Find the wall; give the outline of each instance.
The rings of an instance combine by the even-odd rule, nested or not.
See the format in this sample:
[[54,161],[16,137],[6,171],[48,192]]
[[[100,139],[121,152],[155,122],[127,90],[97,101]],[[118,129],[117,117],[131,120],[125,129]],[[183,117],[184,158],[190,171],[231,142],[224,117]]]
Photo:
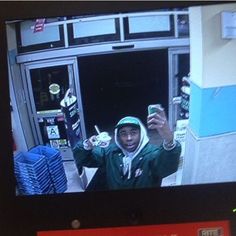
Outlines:
[[[33,138],[30,129],[29,122],[27,118],[27,111],[24,93],[21,77],[19,66],[16,63],[16,56],[17,52],[16,47],[16,42],[15,31],[14,27],[10,27],[9,24],[6,28],[8,37],[7,36],[8,50],[8,57],[9,65],[8,70],[9,76],[10,96],[12,108],[11,120],[12,124],[12,129],[14,140],[16,144],[16,151],[26,151],[30,145],[33,146]],[[26,143],[25,137],[29,138],[26,140],[31,140],[31,143]]]
[[190,37],[191,61],[192,68],[191,69],[191,80],[200,87],[204,88],[235,85],[236,83],[236,69],[235,64],[236,44],[236,40],[226,39],[222,39],[221,32],[221,11],[236,11],[236,3],[232,4],[219,4],[214,6],[196,7],[190,8]]
[[236,66],[235,62],[236,48],[236,39],[222,39],[221,34],[221,11],[236,11],[236,3],[230,4],[219,4],[214,6],[194,7],[190,8],[190,52],[191,88],[190,111],[189,125],[187,135],[182,184],[189,184],[215,182],[232,181],[236,180],[236,176],[233,171],[236,166],[236,160],[235,156],[236,150],[236,89]]

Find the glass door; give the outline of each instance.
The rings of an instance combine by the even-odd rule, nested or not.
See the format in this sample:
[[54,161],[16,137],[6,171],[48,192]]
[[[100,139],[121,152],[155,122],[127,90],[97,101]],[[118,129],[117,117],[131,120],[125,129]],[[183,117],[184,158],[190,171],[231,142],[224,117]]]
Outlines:
[[188,47],[179,47],[177,48],[170,48],[169,51],[169,120],[171,128],[174,130],[176,129],[177,121],[180,120],[188,120],[189,114],[189,109],[190,85],[189,81],[190,65],[190,56]]
[[[64,158],[71,159],[70,147],[70,143],[67,135],[64,115],[61,110],[61,102],[65,96],[68,89],[76,96],[78,101],[81,101],[80,94],[77,90],[76,81],[76,77],[78,77],[77,62],[74,58],[55,60],[25,64],[25,71],[26,77],[25,84],[25,88],[27,88],[28,98],[28,106],[32,116],[32,123],[31,121],[32,128],[37,144],[41,144],[60,149],[64,154]],[[83,117],[82,112],[80,112],[80,116]],[[81,108],[80,103],[77,108]],[[78,111],[82,111],[82,109],[78,109]],[[82,137],[82,131],[81,133],[81,139]]]

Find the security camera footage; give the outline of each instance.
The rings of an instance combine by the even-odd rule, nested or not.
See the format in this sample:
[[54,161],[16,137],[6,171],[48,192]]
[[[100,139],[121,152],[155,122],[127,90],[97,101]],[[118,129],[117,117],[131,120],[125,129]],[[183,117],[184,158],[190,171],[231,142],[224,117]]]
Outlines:
[[[236,89],[234,58],[236,43],[230,33],[222,35],[221,21],[225,16],[221,12],[235,9],[235,3],[183,8],[153,9],[152,11],[126,12],[92,15],[81,15],[50,18],[46,17],[6,22],[8,50],[8,63],[11,106],[11,119],[12,123],[14,172],[16,181],[16,195],[58,194],[64,193],[121,189],[171,187],[182,185],[232,182],[236,180],[235,168],[236,114],[234,110]],[[148,105],[161,105],[161,112],[154,115],[156,120],[152,121],[156,128],[149,128]],[[201,25],[195,15],[202,15]]]

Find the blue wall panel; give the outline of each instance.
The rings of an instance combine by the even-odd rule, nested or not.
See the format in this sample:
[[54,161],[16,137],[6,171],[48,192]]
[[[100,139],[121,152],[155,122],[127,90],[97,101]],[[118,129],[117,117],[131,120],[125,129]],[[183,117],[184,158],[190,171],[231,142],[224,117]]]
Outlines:
[[203,137],[221,134],[236,131],[236,86],[230,86],[211,88],[206,88],[204,89],[199,87],[195,84],[191,82],[190,112],[190,120],[189,125],[193,132],[199,137]]

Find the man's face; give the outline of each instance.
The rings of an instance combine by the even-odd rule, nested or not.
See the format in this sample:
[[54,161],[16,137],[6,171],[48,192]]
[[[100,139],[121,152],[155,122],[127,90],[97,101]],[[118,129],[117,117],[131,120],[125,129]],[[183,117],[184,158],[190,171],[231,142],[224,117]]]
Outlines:
[[125,126],[121,128],[120,128],[118,132],[118,135],[119,141],[121,145],[126,151],[131,152],[135,151],[139,143],[140,139],[140,129],[136,127],[130,126]]

